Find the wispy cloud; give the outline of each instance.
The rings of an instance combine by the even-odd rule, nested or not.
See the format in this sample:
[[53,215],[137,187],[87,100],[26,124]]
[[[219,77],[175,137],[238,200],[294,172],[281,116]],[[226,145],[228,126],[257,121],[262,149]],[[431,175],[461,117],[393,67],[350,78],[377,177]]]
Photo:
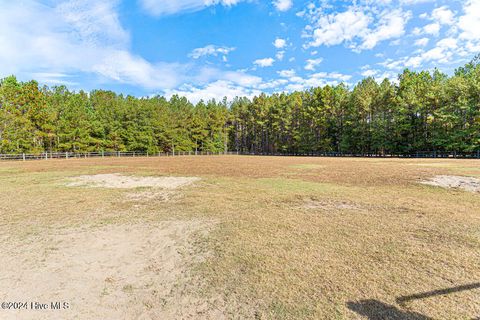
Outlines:
[[199,59],[200,57],[209,56],[216,56],[221,55],[225,57],[231,52],[235,50],[237,48],[231,47],[219,46],[211,45],[207,45],[207,46],[195,49],[188,55],[194,59]]
[[292,8],[293,4],[293,0],[275,0],[273,3],[273,4],[277,10],[282,11],[287,11]]
[[265,58],[261,59],[258,59],[254,61],[254,64],[258,66],[263,68],[264,67],[270,67],[274,64],[275,60],[276,59],[270,58]]
[[139,0],[144,10],[149,14],[155,16],[161,16],[181,13],[184,12],[192,12],[201,10],[214,5],[232,6],[238,3],[247,0]]
[[[22,75],[26,78],[36,78],[49,84],[57,84],[61,83],[75,85],[75,82],[70,80],[71,76],[92,75],[99,81],[128,84],[148,90],[170,90],[186,83],[195,82],[201,85],[211,82],[231,78],[233,73],[215,68],[185,63],[157,61],[150,61],[141,56],[130,51],[130,34],[121,24],[118,17],[116,0],[97,1],[93,0],[77,0],[63,1],[55,7],[45,6],[42,1],[26,0],[22,2],[1,2],[0,10],[0,77],[11,74]],[[195,50],[191,55],[195,57],[210,54],[227,54],[234,48],[208,46]],[[248,75],[236,76],[240,79],[248,79]]]

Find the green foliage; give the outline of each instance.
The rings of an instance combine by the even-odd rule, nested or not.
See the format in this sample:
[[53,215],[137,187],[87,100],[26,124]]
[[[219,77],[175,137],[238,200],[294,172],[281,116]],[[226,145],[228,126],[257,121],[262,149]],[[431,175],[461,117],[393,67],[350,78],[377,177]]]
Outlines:
[[229,106],[226,101],[201,101],[194,105],[185,98],[174,95],[169,101],[163,97],[141,98],[119,95],[110,91],[96,90],[90,93],[69,91],[66,87],[40,88],[36,81],[20,82],[12,75],[0,81],[0,153],[37,153],[47,151],[146,151],[150,152],[197,151],[219,152],[229,150],[257,153],[279,153],[342,152],[373,154],[396,154],[423,151],[472,152],[480,149],[480,55],[470,63],[456,70],[454,76],[448,77],[437,70],[433,72],[414,72],[406,69],[399,77],[397,85],[388,80],[378,83],[372,78],[364,79],[350,91],[344,84],[313,88],[308,91],[267,95],[263,94],[252,99],[238,97]]

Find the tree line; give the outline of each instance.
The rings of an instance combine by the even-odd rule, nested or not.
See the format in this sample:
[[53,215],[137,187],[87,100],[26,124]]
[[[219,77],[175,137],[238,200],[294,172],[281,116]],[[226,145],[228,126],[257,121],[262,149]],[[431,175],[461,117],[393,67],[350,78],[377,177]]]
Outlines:
[[183,97],[175,96],[169,99],[163,97],[139,98],[102,90],[71,92],[65,86],[41,87],[36,81],[20,82],[13,75],[0,81],[0,153],[82,152],[105,151],[141,151],[146,152],[199,151],[220,152],[229,150],[262,154],[331,152],[365,154],[407,154],[421,151],[454,152],[474,152],[480,150],[480,58],[476,57],[473,61],[457,69],[451,77],[437,70],[416,72],[405,70],[394,83],[386,79],[380,83],[371,78],[364,79],[350,89],[344,84],[322,86],[300,92],[260,95],[251,99],[239,97],[230,102],[210,100],[193,104]]

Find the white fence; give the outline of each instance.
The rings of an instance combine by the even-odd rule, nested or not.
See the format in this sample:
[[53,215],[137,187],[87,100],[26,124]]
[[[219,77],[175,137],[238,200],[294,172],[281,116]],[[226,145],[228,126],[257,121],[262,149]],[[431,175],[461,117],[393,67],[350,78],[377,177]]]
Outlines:
[[131,157],[158,157],[181,156],[191,156],[200,155],[204,156],[217,155],[229,155],[238,154],[235,152],[223,152],[219,153],[194,151],[188,152],[155,153],[141,152],[108,152],[87,152],[83,153],[67,152],[46,152],[38,154],[0,154],[0,160],[21,161],[35,160],[66,159],[96,158]]

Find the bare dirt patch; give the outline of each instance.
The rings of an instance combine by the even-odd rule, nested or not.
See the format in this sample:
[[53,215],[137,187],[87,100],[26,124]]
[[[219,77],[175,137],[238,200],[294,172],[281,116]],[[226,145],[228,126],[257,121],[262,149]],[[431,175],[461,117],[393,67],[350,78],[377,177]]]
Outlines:
[[191,184],[201,179],[194,177],[146,177],[128,176],[115,173],[113,174],[84,175],[74,178],[72,182],[68,183],[67,186],[76,187],[90,187],[107,188],[122,189],[145,188],[177,189]]
[[59,317],[66,319],[156,319],[201,318],[208,313],[197,298],[189,296],[179,290],[188,279],[188,266],[203,257],[193,254],[190,241],[193,233],[208,227],[207,223],[195,221],[174,221],[154,224],[112,225],[101,227],[90,227],[61,229],[54,234],[39,235],[22,243],[3,243],[0,258],[3,270],[0,279],[1,301],[35,301],[49,304],[55,300],[69,303],[69,310],[30,311],[32,310],[8,311],[3,310],[1,319],[48,319]]
[[177,190],[190,185],[200,180],[200,178],[194,177],[151,177],[129,176],[116,173],[110,174],[84,175],[72,179],[66,186],[73,187],[102,188],[117,189],[142,189],[146,188],[148,190],[137,190],[127,193],[124,200],[127,202],[143,202],[148,201],[167,202],[179,198],[180,194]]
[[480,179],[470,177],[458,176],[439,175],[434,177],[427,181],[421,181],[422,184],[446,188],[460,189],[471,192],[480,192]]

